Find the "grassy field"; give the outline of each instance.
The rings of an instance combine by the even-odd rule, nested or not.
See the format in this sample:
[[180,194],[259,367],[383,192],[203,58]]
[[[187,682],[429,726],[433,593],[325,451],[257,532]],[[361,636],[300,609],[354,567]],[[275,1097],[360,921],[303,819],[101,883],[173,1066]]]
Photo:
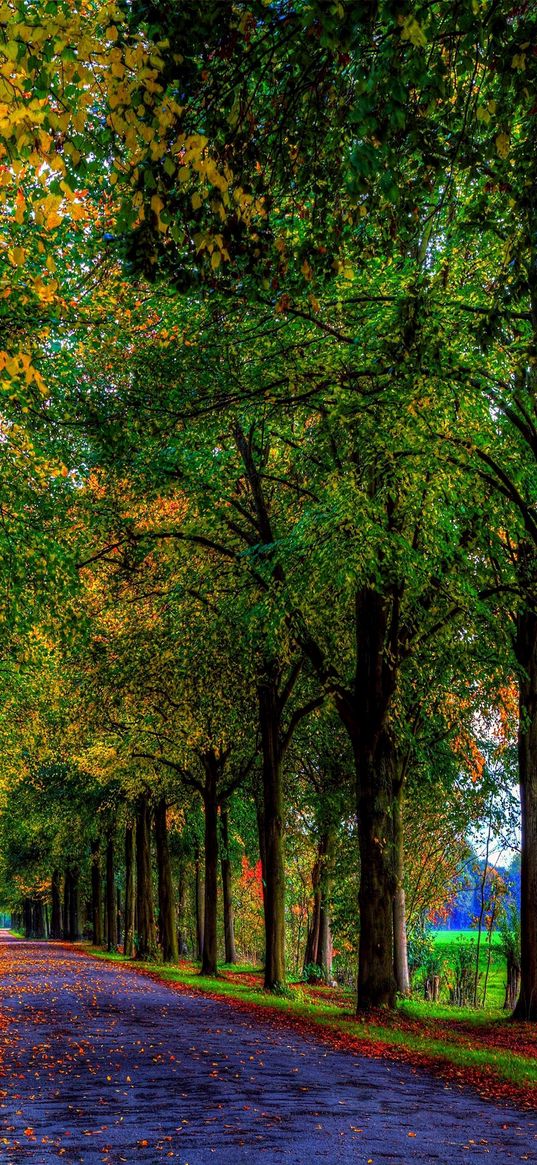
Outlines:
[[[441,999],[447,1002],[449,998],[449,987],[453,984],[458,947],[463,946],[472,948],[474,967],[477,950],[477,935],[475,931],[438,930],[434,932],[435,950],[439,955],[444,966],[441,976]],[[486,992],[486,1009],[502,1009],[505,997],[506,963],[501,948],[499,934],[493,933],[491,947],[490,967]],[[482,934],[480,947],[478,993],[478,1001],[482,1004],[483,1000],[489,951],[489,947]]]

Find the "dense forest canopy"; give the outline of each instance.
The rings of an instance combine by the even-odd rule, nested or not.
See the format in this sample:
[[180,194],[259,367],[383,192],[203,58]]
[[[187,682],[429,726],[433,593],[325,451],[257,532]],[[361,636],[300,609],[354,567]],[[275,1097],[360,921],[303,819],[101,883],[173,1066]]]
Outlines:
[[468,837],[476,827],[498,836],[513,826],[512,783],[521,789],[521,983],[518,1016],[537,1019],[537,483],[536,6],[496,0],[361,3],[342,0],[212,0],[158,4],[10,0],[0,8],[0,339],[2,464],[0,546],[2,633],[2,898],[30,931],[78,938],[85,918],[95,941],[172,961],[187,950],[213,975],[220,959],[264,958],[266,989],[283,990],[288,971],[314,965],[331,980],[334,948],[347,975],[358,957],[358,1007],[391,1006],[410,989],[406,936],[446,902],[468,857]]

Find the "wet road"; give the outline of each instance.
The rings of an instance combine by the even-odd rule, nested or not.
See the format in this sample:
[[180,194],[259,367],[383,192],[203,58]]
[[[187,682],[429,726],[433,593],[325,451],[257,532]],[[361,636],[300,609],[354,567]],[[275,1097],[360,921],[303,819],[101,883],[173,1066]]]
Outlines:
[[176,992],[118,966],[97,962],[58,944],[16,942],[0,933],[0,1162],[7,1165],[29,1160],[38,1165],[66,1162],[108,1165],[151,1165],[172,1159],[182,1165],[376,1165],[388,1162],[434,1162],[455,1165],[481,1159],[492,1165],[523,1160],[537,1162],[537,1116],[499,1107],[402,1065],[358,1057],[329,1047],[286,1027],[256,1019],[224,1003]]

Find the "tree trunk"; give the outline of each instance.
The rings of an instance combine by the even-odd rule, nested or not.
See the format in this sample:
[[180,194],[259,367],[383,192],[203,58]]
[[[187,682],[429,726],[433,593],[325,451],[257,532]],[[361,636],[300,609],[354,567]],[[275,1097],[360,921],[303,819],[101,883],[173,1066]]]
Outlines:
[[157,858],[158,890],[158,902],[159,906],[158,921],[159,940],[162,952],[163,961],[167,963],[177,963],[178,955],[173,887],[168,840],[168,835],[166,813],[167,809],[165,799],[160,799],[156,807],[154,821]]
[[69,870],[70,889],[69,900],[69,937],[71,941],[79,941],[80,937],[80,902],[79,879],[79,873],[78,868],[74,867]]
[[204,926],[201,975],[215,975],[217,971],[217,902],[218,880],[218,810],[217,793],[219,764],[211,753],[204,758],[205,772],[204,799],[205,831],[204,838],[205,873]]
[[96,839],[91,842],[91,904],[92,926],[92,944],[99,947],[103,944],[102,919],[102,886],[100,864],[100,840]]
[[33,925],[32,902],[28,897],[23,900],[23,926],[25,938],[30,940],[33,936]]
[[397,782],[394,791],[394,859],[395,887],[393,911],[394,959],[394,972],[398,992],[404,996],[410,995],[411,988],[408,961],[408,952],[406,922],[406,906],[404,884],[404,845],[402,793],[401,782]]
[[201,961],[203,953],[204,941],[204,889],[201,872],[201,864],[199,848],[196,848],[195,859],[195,898],[196,920],[197,958]]
[[258,684],[259,715],[262,745],[263,775],[263,799],[265,854],[265,976],[264,985],[266,990],[272,990],[285,983],[285,886],[283,837],[284,831],[282,773],[280,738],[280,726],[281,712],[276,683],[273,678]]
[[326,981],[330,981],[332,974],[332,946],[331,919],[333,880],[333,835],[327,831],[321,838],[320,851],[322,860],[320,882],[319,934],[318,939],[317,960],[323,971],[323,975]]
[[356,594],[356,679],[352,706],[341,704],[341,713],[353,746],[356,771],[358,829],[361,871],[359,896],[360,926],[357,1007],[361,1010],[377,1007],[394,1007],[396,992],[393,968],[393,905],[395,890],[393,810],[395,767],[394,751],[387,727],[390,704],[395,691],[397,674],[398,597],[396,593],[387,596],[365,586]]
[[64,883],[63,906],[63,935],[64,939],[70,939],[70,915],[71,881],[69,869],[67,867],[64,872]]
[[51,914],[50,937],[53,941],[61,939],[62,935],[61,898],[61,874],[59,870],[55,869],[52,874],[51,889]]
[[34,907],[34,934],[36,938],[41,940],[46,937],[45,915],[44,908],[44,903],[40,900],[36,900]]
[[505,1009],[513,1010],[516,1006],[520,990],[520,965],[515,961],[507,959],[507,971],[506,992],[504,1004]]
[[134,881],[134,832],[133,825],[129,823],[125,829],[125,907],[124,930],[124,954],[130,958],[134,952],[134,908],[135,904]]
[[115,874],[114,863],[114,835],[112,831],[107,837],[106,852],[106,906],[107,928],[106,936],[108,952],[116,949],[117,943],[116,910]]
[[121,945],[122,933],[122,924],[121,901],[121,891],[119,885],[116,888],[116,916],[117,920],[116,927],[117,945]]
[[186,914],[187,894],[186,864],[183,854],[181,854],[179,865],[178,882],[178,939],[177,937],[179,957],[185,957],[188,953],[188,946],[187,931],[185,923]]
[[150,816],[149,803],[147,795],[143,795],[138,799],[136,813],[136,854],[137,888],[136,898],[137,904],[138,943],[136,955],[140,960],[154,957],[156,946],[156,938],[152,891],[150,836]]
[[537,615],[529,609],[519,614],[515,646],[517,659],[521,669],[519,680],[519,723],[518,746],[521,811],[521,966],[520,995],[514,1011],[514,1018],[537,1021]]
[[[259,852],[261,865],[263,917],[266,921],[267,908],[266,897],[266,849],[265,828],[264,813],[262,801],[262,797],[256,791],[256,816],[259,846]],[[266,966],[266,952],[264,949],[262,963]],[[265,934],[266,932],[266,923],[265,925]]]
[[225,952],[225,964],[234,964],[238,961],[235,947],[234,926],[232,899],[232,878],[231,863],[229,855],[229,831],[228,808],[226,803],[221,808],[221,870],[223,897],[224,932]]
[[357,755],[358,794],[358,829],[361,871],[359,896],[360,928],[358,982],[358,1009],[395,1006],[395,982],[393,970],[393,906],[395,887],[394,867],[392,771],[389,742],[384,733],[373,755]]
[[304,969],[309,966],[319,966],[319,940],[321,913],[321,889],[320,884],[321,864],[319,852],[317,852],[316,858],[312,870],[311,877],[313,892],[313,907],[311,919],[308,930],[304,960]]

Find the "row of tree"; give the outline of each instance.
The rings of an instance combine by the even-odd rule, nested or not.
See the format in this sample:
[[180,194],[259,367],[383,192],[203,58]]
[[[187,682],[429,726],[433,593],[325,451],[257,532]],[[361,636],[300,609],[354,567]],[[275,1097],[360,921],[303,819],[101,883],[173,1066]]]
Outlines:
[[[359,870],[358,1007],[394,1005],[396,986],[407,991],[404,842],[432,813],[452,855],[467,827],[512,780],[516,731],[522,808],[522,981],[518,1014],[537,1018],[537,617],[535,609],[536,293],[534,178],[534,6],[416,3],[408,11],[386,0],[371,4],[283,1],[179,6],[58,3],[28,14],[13,0],[5,6],[0,85],[8,116],[9,138],[1,189],[6,210],[1,230],[12,279],[0,289],[6,336],[2,561],[6,610],[4,730],[13,762],[7,801],[27,770],[59,760],[85,774],[96,790],[117,785],[133,802],[164,773],[203,800],[205,846],[205,969],[214,969],[218,811],[247,780],[253,782],[263,871],[266,987],[285,982],[285,825],[300,811],[295,775],[310,771],[322,820],[330,804],[344,822],[355,820]],[[337,805],[352,771],[353,807]]]

